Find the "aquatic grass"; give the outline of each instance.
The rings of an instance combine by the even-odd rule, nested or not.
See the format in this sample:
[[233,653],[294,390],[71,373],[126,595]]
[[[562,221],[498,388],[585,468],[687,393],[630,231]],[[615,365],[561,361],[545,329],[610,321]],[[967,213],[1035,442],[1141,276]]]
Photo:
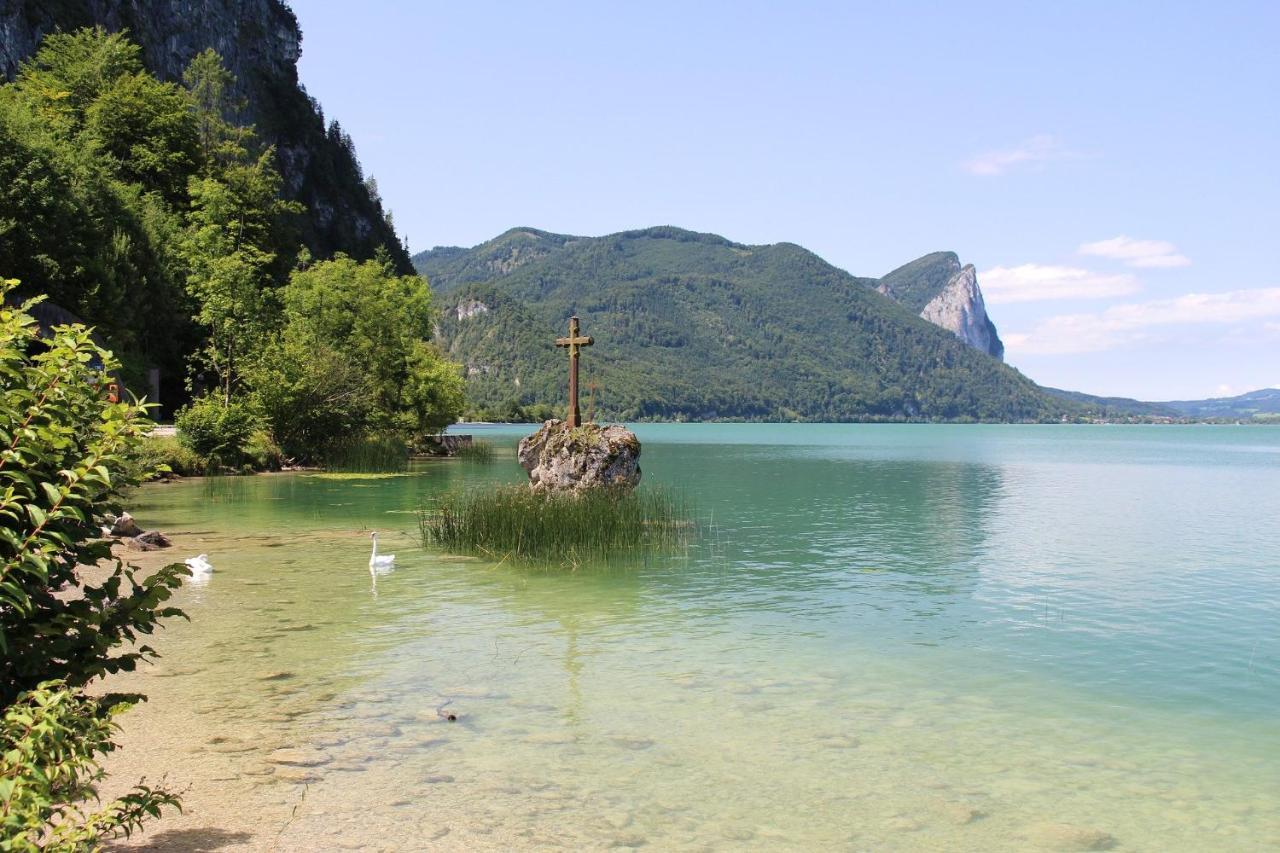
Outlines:
[[685,502],[663,489],[645,488],[629,493],[596,489],[579,495],[534,492],[526,486],[502,486],[487,490],[476,489],[447,493],[419,512],[419,524],[424,546],[436,546],[451,552],[548,565],[575,566],[582,563],[607,561],[620,556],[640,556],[655,552],[674,552],[686,545],[693,529]]
[[484,463],[490,463],[494,461],[496,455],[496,451],[492,443],[485,441],[474,441],[460,447],[454,455],[458,458],[470,461]]
[[323,467],[332,472],[347,473],[399,473],[407,471],[409,464],[409,450],[407,445],[396,436],[376,435],[358,435],[334,442],[326,447],[322,455]]
[[311,479],[346,481],[379,480],[409,476],[408,472],[393,472],[321,471],[319,472],[308,472],[304,475]]

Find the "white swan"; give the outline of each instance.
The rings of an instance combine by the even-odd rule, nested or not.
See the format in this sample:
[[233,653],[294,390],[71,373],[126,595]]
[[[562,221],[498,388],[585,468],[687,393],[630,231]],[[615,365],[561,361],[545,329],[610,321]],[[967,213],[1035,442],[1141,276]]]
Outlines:
[[372,545],[372,550],[369,562],[369,567],[371,571],[384,571],[394,568],[395,554],[380,556],[377,553],[377,531],[371,533]]
[[207,554],[201,554],[195,557],[184,559],[185,565],[189,568],[192,574],[191,582],[195,585],[202,585],[208,581],[210,576],[214,572],[213,567],[207,558]]

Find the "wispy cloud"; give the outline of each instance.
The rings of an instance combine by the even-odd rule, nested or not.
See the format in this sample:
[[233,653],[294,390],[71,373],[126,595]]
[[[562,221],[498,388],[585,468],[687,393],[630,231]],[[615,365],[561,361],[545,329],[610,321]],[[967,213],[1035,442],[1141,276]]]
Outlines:
[[1191,264],[1191,260],[1179,252],[1174,244],[1167,241],[1134,239],[1124,235],[1109,239],[1082,244],[1078,249],[1078,254],[1103,257],[1122,261],[1127,266],[1143,268],[1161,268],[1184,267]]
[[988,151],[971,158],[962,164],[965,171],[973,175],[986,177],[1003,175],[1014,169],[1039,166],[1048,161],[1066,158],[1069,154],[1053,135],[1040,134],[1010,148]]
[[1280,288],[1261,288],[1211,294],[1189,294],[1172,299],[1117,305],[1099,313],[1063,315],[1049,318],[1028,332],[1003,335],[1008,350],[1030,354],[1066,354],[1103,351],[1135,343],[1150,337],[1162,327],[1246,322],[1280,317]]
[[1012,267],[998,266],[979,273],[979,283],[986,301],[995,304],[1081,298],[1099,298],[1127,295],[1140,290],[1139,281],[1132,274],[1101,274],[1082,268],[1029,263]]

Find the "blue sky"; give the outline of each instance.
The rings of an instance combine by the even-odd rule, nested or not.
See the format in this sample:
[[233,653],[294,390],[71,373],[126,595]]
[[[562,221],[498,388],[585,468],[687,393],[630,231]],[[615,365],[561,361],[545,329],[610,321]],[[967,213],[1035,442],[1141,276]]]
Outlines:
[[1273,43],[1280,26],[1279,3],[558,3],[409,3],[293,0],[304,35],[301,81],[354,138],[359,156],[416,252],[436,245],[474,245],[518,224],[590,236],[663,223],[712,232],[746,243],[796,242],[857,275],[877,276],[926,252],[949,248],[974,265],[1012,363],[1041,384],[1148,399],[1198,398],[1280,385],[1280,63]]

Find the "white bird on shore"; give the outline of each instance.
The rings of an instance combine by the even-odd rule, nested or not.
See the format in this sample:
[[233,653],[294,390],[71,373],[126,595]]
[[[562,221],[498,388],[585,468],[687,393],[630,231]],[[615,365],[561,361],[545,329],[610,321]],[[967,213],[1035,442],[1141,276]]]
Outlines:
[[185,559],[184,563],[190,570],[192,574],[192,582],[198,585],[207,582],[210,576],[213,572],[213,565],[208,561],[207,554],[202,554],[197,556]]
[[377,531],[371,533],[372,546],[372,550],[369,562],[369,567],[371,572],[382,571],[390,571],[394,566],[395,554],[379,556],[377,552]]

